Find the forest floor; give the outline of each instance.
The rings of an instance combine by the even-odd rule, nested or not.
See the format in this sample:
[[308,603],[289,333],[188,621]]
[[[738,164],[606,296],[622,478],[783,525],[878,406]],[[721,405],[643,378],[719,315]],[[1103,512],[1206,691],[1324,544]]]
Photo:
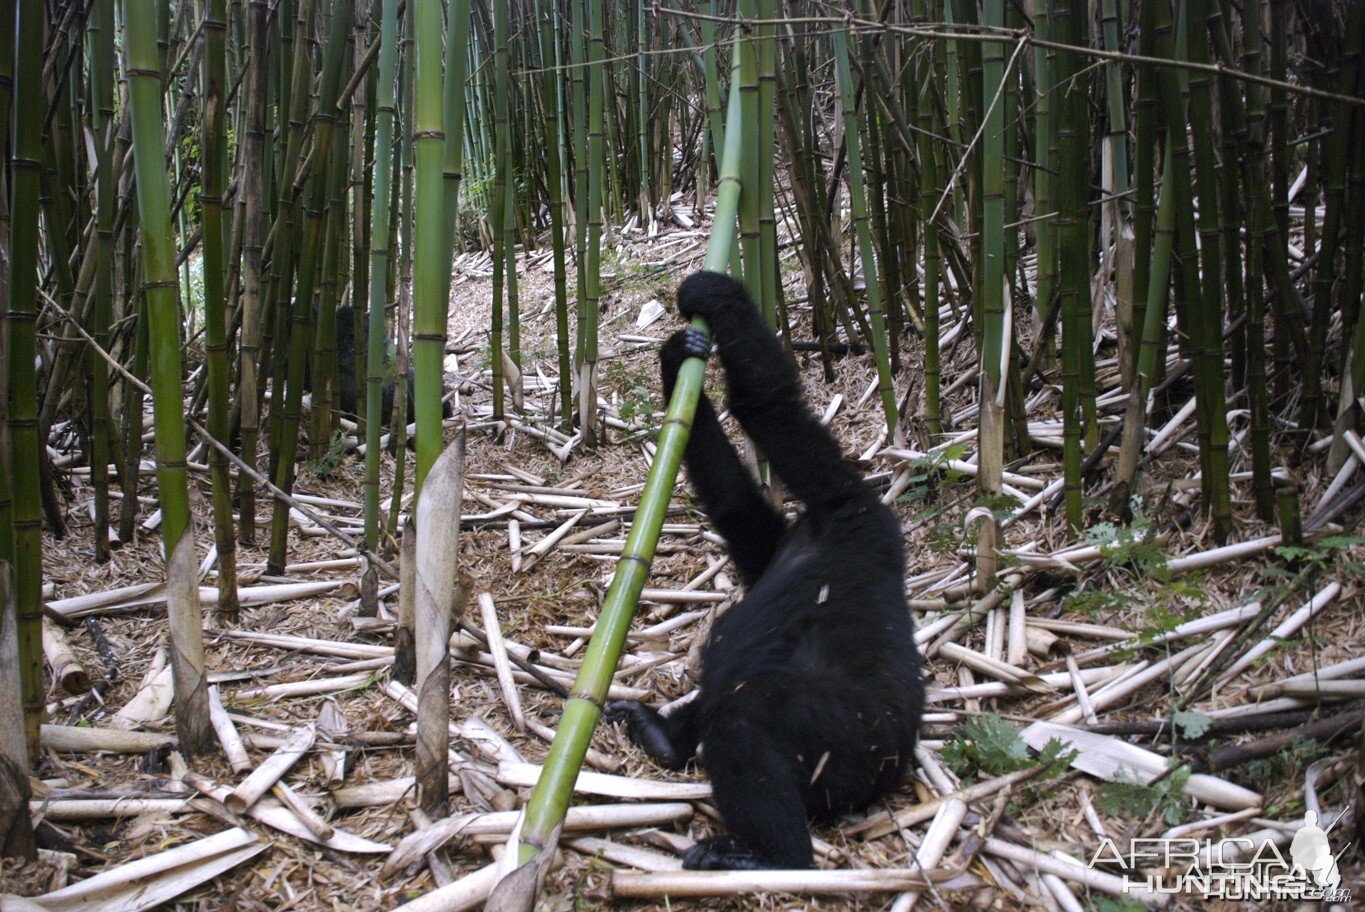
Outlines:
[[[1087,533],[1073,537],[1050,496],[1003,529],[1001,585],[984,599],[973,588],[969,511],[979,506],[970,465],[976,417],[973,344],[944,342],[944,409],[955,446],[930,438],[923,423],[920,342],[904,336],[896,385],[907,445],[885,453],[871,353],[840,356],[827,383],[817,353],[798,354],[811,406],[884,492],[903,522],[913,604],[930,678],[922,765],[898,792],[860,818],[815,831],[821,868],[913,868],[932,814],[914,815],[925,802],[975,783],[1010,783],[973,801],[940,866],[956,873],[918,898],[925,908],[1138,909],[1077,873],[1104,843],[1173,836],[1216,840],[1268,831],[1284,854],[1308,807],[1320,808],[1325,826],[1361,798],[1360,661],[1329,672],[1330,681],[1293,678],[1365,655],[1361,544],[1346,535],[1319,536],[1299,552],[1274,551],[1276,529],[1252,520],[1245,412],[1233,412],[1236,542],[1259,542],[1240,557],[1217,550],[1199,505],[1188,385],[1173,383],[1153,424],[1172,426],[1163,451],[1146,464],[1133,498],[1137,535],[1106,515],[1107,470],[1090,478]],[[659,410],[656,347],[678,323],[671,306],[675,285],[701,263],[705,234],[680,229],[613,234],[604,262],[601,391],[614,421],[599,449],[560,461],[543,439],[521,430],[467,432],[465,516],[459,565],[494,602],[503,637],[567,682],[607,587],[646,469]],[[390,847],[416,831],[411,791],[369,806],[355,788],[413,775],[412,713],[386,692],[375,648],[391,644],[391,624],[357,616],[358,568],[345,544],[304,524],[291,534],[289,581],[335,584],[325,594],[246,607],[231,627],[205,606],[206,661],[256,763],[333,701],[352,736],[320,741],[285,779],[340,830]],[[225,829],[231,816],[210,798],[180,803],[187,790],[165,751],[85,754],[46,748],[38,759],[45,840],[71,854],[0,871],[0,891],[31,895]],[[894,895],[754,895],[681,900],[628,900],[611,896],[612,869],[675,867],[678,849],[716,829],[695,766],[678,775],[655,768],[616,727],[601,724],[592,742],[600,772],[676,785],[691,807],[661,825],[574,834],[547,886],[546,909],[887,909]],[[490,863],[495,836],[448,842],[443,861],[380,874],[384,854],[322,845],[247,821],[269,849],[174,900],[168,909],[386,910]],[[710,618],[738,593],[684,481],[679,487],[616,683],[656,705],[687,694]],[[97,686],[86,695],[50,690],[52,725],[108,727],[165,660],[164,602],[137,607],[127,597],[74,619],[65,640]],[[469,761],[453,814],[519,808],[529,793],[514,764],[542,762],[547,742],[516,730],[487,657],[464,650],[453,667],[452,718],[463,725],[455,746]],[[103,566],[94,565],[88,475],[63,474],[69,537],[44,540],[50,603],[160,580],[160,535],[143,529]],[[456,412],[477,426],[492,408],[487,361],[491,269],[486,255],[459,258],[452,298],[447,387],[460,386]],[[548,249],[523,257],[520,288],[527,420],[546,427],[557,369]],[[1009,466],[1009,482],[1027,499],[1061,478],[1060,387],[1034,381],[1027,394],[1037,450]],[[305,468],[296,487],[344,529],[359,529],[363,461],[351,457]],[[1040,720],[1078,725],[1069,752],[1048,766],[1015,733]],[[1323,451],[1309,451],[1294,468],[1307,518],[1328,488]],[[175,798],[122,816],[86,817],[69,799],[100,796]],[[1112,340],[1097,352],[1104,431],[1122,414]],[[554,728],[562,701],[522,675],[517,690],[527,719]],[[533,563],[526,551],[584,508],[574,531],[601,526],[590,539],[554,548]],[[266,534],[237,551],[242,587],[264,585]],[[795,337],[811,338],[798,265],[784,253]],[[213,544],[207,474],[194,473],[199,554]],[[242,779],[218,756],[194,759],[194,771],[229,787]],[[320,759],[338,744],[348,749],[344,783],[328,785]],[[1272,908],[1271,901],[1214,903],[1189,893],[1172,899],[1174,908]],[[1342,709],[1356,719],[1343,740],[1331,728],[1297,729]],[[1202,772],[1180,767],[1149,786],[1136,781],[1161,772],[1174,748]],[[1352,849],[1342,857],[1343,888],[1365,889]],[[321,692],[287,695],[261,687],[315,680]],[[333,655],[301,640],[262,641],[258,633],[336,642]],[[636,316],[655,299],[669,312],[641,327]],[[1350,816],[1331,837],[1333,851],[1345,849]],[[1004,517],[1022,505],[1011,499],[984,505]],[[1049,735],[1037,725],[1023,735],[1036,750]],[[144,472],[139,496],[155,498],[155,478]],[[575,806],[624,800],[582,793]],[[140,727],[173,734],[168,715]],[[561,488],[562,501],[546,500],[531,487]],[[394,462],[385,456],[384,493],[387,506]],[[260,529],[268,529],[270,502],[260,499]],[[707,387],[718,401],[721,379],[712,370]],[[1123,874],[1108,857],[1100,877]],[[465,616],[480,625],[474,599]]]

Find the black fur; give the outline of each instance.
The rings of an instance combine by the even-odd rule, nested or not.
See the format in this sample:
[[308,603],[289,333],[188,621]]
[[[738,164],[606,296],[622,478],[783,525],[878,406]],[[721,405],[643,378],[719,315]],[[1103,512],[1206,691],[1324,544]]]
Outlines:
[[[366,394],[365,388],[366,378],[356,374],[362,362],[367,342],[367,326],[362,322],[357,344],[355,310],[347,304],[336,310],[336,338],[338,365],[337,404],[341,411],[351,417],[357,416],[358,399]],[[386,345],[384,360],[384,381],[381,388],[381,427],[389,428],[393,412],[396,384],[392,353]],[[412,372],[407,375],[407,390],[406,403],[408,424],[415,421],[415,393]],[[442,400],[442,416],[449,419],[453,413],[449,400]]]
[[[810,867],[813,859],[807,820],[827,820],[863,807],[900,784],[912,754],[924,702],[919,659],[903,589],[904,557],[898,522],[805,407],[798,375],[740,283],[718,273],[698,272],[683,282],[677,299],[684,317],[701,316],[708,322],[727,376],[731,411],[789,490],[806,505],[806,511],[790,528],[766,500],[728,442],[706,395],[700,399],[685,454],[690,476],[712,523],[725,540],[748,592],[717,620],[703,653],[699,695],[667,717],[630,700],[613,703],[610,712],[627,723],[633,739],[662,766],[681,768],[702,743],[702,764],[711,778],[716,802],[730,835],[701,842],[684,855],[688,868]],[[665,396],[670,396],[679,367],[687,355],[705,355],[705,337],[689,328],[673,335],[660,352]]]

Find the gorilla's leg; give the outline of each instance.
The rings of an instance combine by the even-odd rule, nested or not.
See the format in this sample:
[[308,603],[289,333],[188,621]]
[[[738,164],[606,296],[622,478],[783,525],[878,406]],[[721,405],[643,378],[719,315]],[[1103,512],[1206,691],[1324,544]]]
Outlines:
[[726,715],[708,729],[703,764],[711,779],[716,803],[729,834],[698,843],[684,854],[684,867],[700,869],[811,868],[813,861],[801,768],[791,753],[789,744],[779,743],[768,720],[751,706],[727,708]]
[[[746,586],[754,583],[768,565],[785,526],[782,516],[771,507],[726,437],[708,397],[704,393],[700,396],[685,452],[685,456],[692,483],[702,501],[710,521],[725,540],[737,570]],[[670,400],[680,364],[689,356],[708,357],[709,341],[704,334],[688,328],[675,333],[663,346],[660,355],[665,398]]]
[[656,762],[667,769],[681,769],[696,754],[699,737],[696,699],[677,708],[667,718],[652,708],[631,700],[614,701],[605,708],[608,721],[625,721],[632,740]]
[[717,342],[719,355],[727,375],[731,411],[789,489],[812,509],[832,508],[857,498],[876,499],[825,428],[810,414],[803,400],[800,381],[785,352],[740,283],[719,273],[697,272],[683,282],[678,293],[678,307],[685,317],[700,316],[706,319]]

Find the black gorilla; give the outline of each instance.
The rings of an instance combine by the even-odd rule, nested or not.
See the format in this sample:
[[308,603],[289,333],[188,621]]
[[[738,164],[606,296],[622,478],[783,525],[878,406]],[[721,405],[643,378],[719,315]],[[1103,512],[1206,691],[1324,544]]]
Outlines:
[[[703,841],[684,854],[684,866],[696,869],[812,866],[808,819],[827,820],[860,808],[899,785],[912,754],[923,706],[920,663],[903,589],[904,558],[898,523],[804,404],[798,375],[740,283],[720,274],[699,271],[681,284],[677,301],[683,317],[702,316],[710,325],[728,380],[730,410],[782,480],[807,509],[790,528],[768,503],[725,437],[710,400],[701,396],[685,454],[691,479],[716,530],[724,537],[748,592],[717,620],[703,651],[699,697],[666,717],[632,700],[610,704],[609,716],[627,721],[632,738],[662,766],[680,769],[702,744],[702,764],[712,780],[715,802],[731,835]],[[671,337],[660,352],[664,392],[670,398],[679,367],[688,355],[706,357],[710,345],[704,334],[686,328]]]
[[[336,336],[338,367],[337,402],[341,411],[352,417],[356,417],[358,397],[365,396],[366,377],[356,375],[361,362],[359,352],[363,352],[367,337],[367,326],[362,322],[359,339],[362,348],[356,348],[355,313],[350,305],[338,307],[336,314]],[[384,360],[384,381],[382,385],[381,400],[382,427],[389,427],[393,411],[396,385],[392,353],[386,345]],[[410,371],[407,377],[407,423],[415,422],[415,394],[413,376]],[[442,418],[451,418],[452,408],[448,400],[442,400]]]

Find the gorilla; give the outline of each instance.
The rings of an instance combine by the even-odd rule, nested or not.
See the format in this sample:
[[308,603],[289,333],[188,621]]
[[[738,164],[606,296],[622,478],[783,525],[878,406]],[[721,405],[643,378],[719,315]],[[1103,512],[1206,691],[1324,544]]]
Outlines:
[[[680,314],[707,320],[726,374],[729,409],[787,488],[806,508],[791,526],[767,501],[725,436],[711,401],[701,395],[684,455],[690,477],[712,524],[724,539],[746,590],[743,598],[717,619],[703,651],[698,697],[667,716],[632,700],[608,705],[608,719],[625,722],[632,740],[659,764],[677,770],[699,752],[728,834],[702,841],[684,853],[684,866],[693,869],[810,868],[814,860],[808,826],[862,808],[900,784],[912,756],[923,707],[921,668],[903,585],[905,563],[898,521],[805,406],[798,374],[742,285],[725,275],[703,271],[686,278],[677,293]],[[670,398],[680,365],[688,356],[708,357],[711,340],[689,327],[674,334],[660,350],[663,393]]]

